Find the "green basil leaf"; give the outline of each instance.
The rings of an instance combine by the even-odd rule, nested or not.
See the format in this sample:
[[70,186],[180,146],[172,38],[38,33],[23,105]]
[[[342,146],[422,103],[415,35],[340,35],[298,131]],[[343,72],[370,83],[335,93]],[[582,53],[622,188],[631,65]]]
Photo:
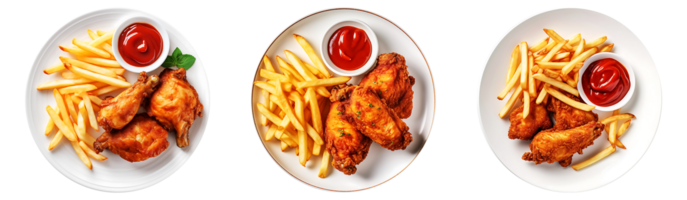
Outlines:
[[177,47],[174,51],[172,55],[173,58],[177,59],[177,62],[179,58],[182,54],[181,50]]
[[187,70],[192,67],[195,62],[196,58],[193,56],[189,54],[184,54],[179,57],[177,61],[177,67],[179,68],[183,68]]
[[167,68],[172,67],[176,65],[175,63],[176,59],[175,58],[171,56],[167,56],[167,57],[163,63],[162,62],[162,67],[163,67]]

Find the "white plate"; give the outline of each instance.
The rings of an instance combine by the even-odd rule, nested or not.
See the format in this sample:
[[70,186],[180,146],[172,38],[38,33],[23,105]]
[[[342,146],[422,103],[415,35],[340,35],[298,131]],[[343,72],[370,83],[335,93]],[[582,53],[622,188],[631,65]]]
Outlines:
[[[288,49],[309,63],[308,57],[291,34],[299,34],[306,38],[316,52],[319,52],[323,35],[332,24],[345,20],[357,19],[365,22],[373,29],[379,40],[379,53],[397,52],[405,57],[410,75],[415,77],[417,83],[413,86],[414,94],[412,116],[404,120],[410,128],[414,141],[404,150],[391,151],[384,149],[377,143],[373,143],[366,159],[359,165],[356,174],[348,176],[331,167],[327,177],[323,179],[318,177],[321,160],[321,156],[313,156],[304,168],[299,163],[292,147],[285,152],[281,152],[279,140],[264,141],[267,128],[260,125],[258,119],[260,115],[255,106],[255,102],[264,102],[260,90],[253,86],[251,105],[255,124],[259,138],[272,158],[288,173],[307,184],[322,189],[336,191],[354,191],[367,189],[381,184],[393,178],[401,172],[414,160],[421,150],[429,136],[434,114],[435,97],[433,81],[429,67],[420,49],[404,31],[390,21],[378,15],[365,11],[353,9],[333,9],[319,12],[309,15],[290,26],[277,37],[265,53],[272,59],[273,64],[276,64],[275,55],[285,58],[283,51]],[[352,78],[349,83],[357,84],[362,76]],[[256,70],[255,80],[265,80],[259,77]],[[263,67],[261,56],[258,70]]]
[[[56,104],[51,90],[37,92],[36,88],[39,84],[49,81],[62,79],[58,72],[52,75],[46,75],[41,71],[47,67],[59,63],[59,56],[71,56],[59,50],[58,45],[72,46],[71,41],[73,37],[86,41],[91,41],[85,30],[112,30],[116,28],[121,18],[130,14],[142,14],[141,12],[125,9],[109,9],[88,13],[68,23],[55,33],[47,42],[36,59],[28,79],[26,98],[26,108],[28,121],[31,133],[39,149],[45,157],[57,170],[68,178],[80,184],[93,189],[112,192],[123,192],[141,189],[155,184],[168,177],[181,167],[199,145],[208,120],[210,105],[209,87],[204,67],[197,53],[181,34],[170,25],[160,20],[165,26],[169,34],[172,48],[179,47],[183,53],[194,55],[197,59],[194,65],[187,73],[188,80],[197,90],[201,102],[204,106],[203,117],[197,118],[190,130],[189,137],[190,145],[182,149],[177,147],[174,132],[170,132],[168,139],[170,145],[167,150],[158,156],[142,162],[131,163],[108,151],[103,154],[109,158],[105,161],[98,161],[92,160],[93,170],[89,170],[79,159],[71,145],[64,141],[52,150],[48,152],[48,146],[55,133],[47,137],[44,134],[45,127],[49,119],[45,109],[48,104],[54,108]],[[129,82],[134,83],[138,74],[126,71],[125,76]],[[103,132],[101,127],[100,133],[96,133],[93,129],[89,129],[93,136],[97,137]],[[148,74],[159,74],[163,67]],[[116,92],[108,95],[116,95]]]
[[[661,90],[660,81],[654,64],[647,50],[637,37],[626,27],[619,22],[603,14],[587,10],[577,9],[559,9],[539,14],[525,21],[516,27],[502,39],[492,54],[484,70],[480,86],[479,103],[479,112],[485,137],[494,153],[509,170],[522,179],[536,186],[550,190],[568,192],[591,190],[612,182],[630,170],[641,158],[651,143],[656,132],[661,112]],[[626,58],[635,69],[637,85],[634,97],[621,109],[621,113],[631,112],[637,116],[625,135],[621,139],[628,149],[620,149],[605,159],[581,171],[574,171],[571,167],[563,168],[557,163],[550,164],[546,163],[538,165],[521,159],[522,154],[529,151],[529,141],[515,140],[508,139],[507,134],[510,123],[507,117],[501,120],[497,115],[507,100],[499,101],[496,97],[506,84],[505,77],[512,49],[523,40],[531,44],[541,41],[546,35],[542,28],[553,29],[566,38],[581,32],[583,38],[590,40],[606,35],[608,39],[607,43],[615,43],[614,52]],[[583,155],[574,154],[573,164],[583,161],[610,145],[605,132],[596,140],[595,144],[585,149]],[[600,119],[610,116],[610,112],[596,112]]]

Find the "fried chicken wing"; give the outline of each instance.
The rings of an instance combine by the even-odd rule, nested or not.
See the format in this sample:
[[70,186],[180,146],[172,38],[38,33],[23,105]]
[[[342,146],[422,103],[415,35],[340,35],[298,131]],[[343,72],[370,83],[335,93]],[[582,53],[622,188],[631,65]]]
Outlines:
[[146,160],[149,158],[157,156],[167,149],[169,142],[167,141],[168,131],[158,124],[158,122],[144,114],[140,114],[135,116],[131,122],[120,130],[107,131],[97,138],[93,145],[96,152],[99,153],[107,149],[120,156],[124,159],[130,162],[137,162]]
[[[554,118],[556,122],[554,126],[554,130],[565,130],[573,128],[584,125],[590,122],[598,121],[598,115],[590,111],[584,111],[573,107],[553,97],[550,97],[549,103],[547,106],[547,110],[554,112]],[[580,98],[566,93],[566,97],[567,96],[576,101],[581,102],[583,101]]]
[[158,120],[162,126],[169,130],[176,130],[177,146],[184,147],[189,145],[188,136],[188,132],[197,116],[202,117],[203,106],[200,102],[198,95],[195,89],[186,79],[186,70],[182,68],[174,70],[167,68],[160,75],[160,86],[151,96],[147,109],[147,114],[152,117]]
[[120,129],[129,123],[134,117],[138,111],[141,104],[152,93],[159,82],[159,79],[157,75],[147,76],[146,72],[141,72],[136,83],[121,93],[116,97],[108,97],[103,100],[100,105],[103,108],[98,112],[97,120],[98,124],[103,127],[106,131],[110,131],[113,129]]
[[408,132],[409,128],[383,100],[374,92],[369,87],[352,86],[348,86],[339,89],[335,89],[331,98],[342,100],[346,108],[344,113],[345,117],[352,120],[357,128],[360,132],[385,148],[393,151],[399,149],[404,150],[412,141],[412,137],[410,132]]
[[571,163],[572,156],[575,152],[582,154],[582,150],[593,144],[593,141],[599,137],[604,128],[604,124],[597,122],[590,122],[582,126],[566,130],[555,130],[555,128],[542,131],[535,136],[529,146],[531,151],[523,154],[522,159],[528,161],[532,161],[538,164],[545,162],[549,163],[560,162],[561,166],[565,167]]
[[398,117],[402,119],[408,118],[412,114],[413,104],[413,96],[414,92],[412,88],[415,82],[414,76],[409,76],[405,59],[402,55],[395,53],[387,53],[379,56],[377,60],[377,66],[362,79],[359,86],[368,87],[386,101],[388,107],[395,111]]
[[510,118],[511,125],[509,129],[508,136],[511,139],[529,140],[533,138],[535,134],[541,130],[548,129],[552,127],[552,123],[549,117],[546,109],[543,105],[535,104],[530,104],[530,113],[527,118],[523,118],[524,105],[517,108],[511,113]]
[[333,159],[331,164],[336,169],[347,175],[355,174],[357,170],[356,166],[365,159],[369,151],[372,141],[370,138],[360,133],[357,129],[345,116],[345,106],[340,102],[333,102],[329,113],[326,120],[324,137],[327,151],[329,151]]

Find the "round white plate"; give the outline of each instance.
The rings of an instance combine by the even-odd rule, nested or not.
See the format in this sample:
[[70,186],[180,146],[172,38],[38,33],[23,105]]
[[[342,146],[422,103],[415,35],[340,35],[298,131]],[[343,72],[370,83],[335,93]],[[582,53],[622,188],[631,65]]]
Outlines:
[[[429,136],[435,109],[435,95],[432,75],[427,63],[420,49],[414,42],[402,29],[383,17],[367,11],[352,9],[333,9],[319,12],[309,15],[290,26],[277,37],[265,53],[272,61],[276,65],[275,55],[285,58],[283,50],[290,50],[305,61],[310,62],[307,56],[292,35],[298,34],[306,38],[315,51],[319,53],[323,35],[332,24],[345,20],[357,19],[365,22],[373,29],[379,40],[379,53],[397,52],[405,57],[410,75],[415,77],[413,107],[412,116],[404,120],[410,128],[413,138],[412,143],[404,150],[390,151],[383,148],[378,143],[373,143],[366,159],[358,167],[356,174],[349,176],[344,174],[330,166],[328,176],[322,180],[318,175],[322,156],[313,156],[304,168],[299,164],[293,148],[289,148],[286,152],[281,152],[279,140],[264,141],[267,128],[260,125],[258,120],[260,115],[255,106],[256,102],[264,102],[259,88],[253,87],[251,104],[255,124],[259,138],[272,158],[288,173],[307,184],[322,189],[336,191],[354,191],[367,189],[381,184],[396,176],[412,163],[421,150]],[[353,77],[349,83],[357,84],[363,76]],[[264,80],[256,71],[255,80]],[[263,68],[261,55],[258,69]]]
[[[26,108],[28,121],[31,133],[39,149],[45,157],[57,170],[68,178],[80,184],[93,189],[112,192],[123,192],[141,189],[157,183],[168,177],[181,167],[194,151],[199,144],[207,123],[210,107],[209,87],[204,67],[197,53],[181,34],[170,25],[160,20],[167,28],[172,48],[179,47],[183,53],[194,55],[197,59],[194,65],[187,73],[187,79],[197,90],[201,102],[204,106],[203,116],[196,119],[189,133],[190,145],[182,149],[177,147],[174,132],[170,132],[168,139],[170,145],[167,150],[158,156],[142,162],[131,163],[108,151],[102,153],[109,158],[104,161],[92,160],[94,170],[89,170],[80,160],[70,144],[65,140],[51,151],[48,151],[48,146],[55,133],[48,136],[44,135],[45,127],[49,119],[45,109],[48,104],[55,109],[56,104],[51,90],[37,91],[36,87],[40,84],[49,81],[63,79],[58,73],[47,75],[42,72],[44,68],[60,63],[59,56],[72,56],[58,49],[58,45],[72,46],[71,41],[73,37],[86,41],[91,41],[86,32],[87,29],[96,30],[112,30],[116,28],[120,19],[131,14],[145,14],[138,11],[123,9],[109,9],[89,13],[75,19],[65,25],[50,38],[37,57],[28,79],[26,98]],[[139,74],[126,71],[124,75],[130,83],[135,82]],[[97,138],[103,131],[102,127],[99,132],[89,128],[90,134]],[[148,74],[158,74],[165,68],[160,68]],[[107,95],[114,96],[123,90],[119,90]]]
[[[494,50],[484,70],[480,84],[479,105],[479,113],[485,137],[494,153],[509,170],[522,179],[536,186],[555,191],[570,192],[590,190],[612,182],[630,170],[642,157],[654,138],[660,118],[662,100],[660,82],[656,68],[647,50],[637,37],[626,27],[608,16],[592,11],[580,9],[561,9],[546,12],[535,16],[523,22],[506,35]],[[580,32],[583,38],[590,40],[606,35],[608,39],[607,43],[615,43],[613,51],[627,59],[634,68],[637,84],[634,97],[621,109],[621,113],[632,113],[636,116],[625,135],[620,139],[627,146],[627,150],[619,149],[602,161],[580,171],[574,171],[571,167],[563,168],[558,163],[534,165],[534,163],[522,160],[522,154],[529,151],[529,141],[515,140],[508,139],[507,135],[510,124],[508,117],[501,119],[497,115],[507,100],[499,101],[496,97],[506,84],[505,77],[512,49],[523,40],[532,45],[548,36],[543,32],[543,28],[553,29],[566,39]],[[578,163],[594,155],[610,145],[605,132],[592,145],[585,149],[583,155],[574,154],[572,164]],[[610,116],[610,112],[595,111],[601,119]]]

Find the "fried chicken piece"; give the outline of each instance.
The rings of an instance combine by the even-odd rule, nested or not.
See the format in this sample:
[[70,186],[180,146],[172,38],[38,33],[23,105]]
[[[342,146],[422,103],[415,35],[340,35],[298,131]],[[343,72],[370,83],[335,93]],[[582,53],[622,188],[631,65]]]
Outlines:
[[517,108],[511,113],[510,118],[511,125],[509,129],[508,136],[510,139],[514,139],[529,140],[533,138],[535,134],[541,130],[548,129],[552,127],[552,123],[549,117],[546,109],[543,105],[535,104],[530,104],[530,113],[527,118],[523,118],[524,105]]
[[356,127],[360,132],[385,148],[393,151],[399,149],[404,150],[412,141],[412,137],[410,132],[408,132],[409,128],[383,100],[368,87],[352,86],[347,86],[342,88],[333,90],[331,99],[342,101],[346,109],[344,115],[354,123]]
[[138,80],[130,87],[115,97],[108,97],[103,100],[100,105],[103,108],[98,112],[97,121],[100,126],[102,126],[105,131],[110,131],[113,129],[121,129],[133,119],[142,103],[151,94],[152,94],[159,82],[159,79],[157,75],[147,76],[146,72],[141,72],[139,75]]
[[[554,112],[554,118],[556,122],[553,128],[556,130],[565,130],[573,128],[584,125],[590,122],[598,121],[598,115],[591,111],[584,111],[573,107],[551,96],[547,106],[547,110]],[[564,93],[569,97],[575,101],[582,102],[580,98],[570,94]]]
[[201,104],[196,91],[186,79],[186,70],[182,68],[174,70],[167,68],[160,75],[160,86],[151,96],[147,109],[147,114],[152,117],[158,120],[163,127],[168,130],[176,130],[177,146],[184,147],[189,145],[188,136],[188,132],[197,116],[202,117],[203,104]]
[[158,124],[158,122],[144,114],[139,114],[134,117],[132,121],[126,125],[123,129],[117,130],[107,131],[97,138],[93,145],[96,152],[99,153],[107,149],[118,155],[129,162],[137,162],[146,160],[149,158],[157,156],[167,149],[169,142],[167,141],[168,131]]
[[585,125],[566,130],[555,130],[555,128],[542,131],[535,136],[529,146],[531,151],[523,154],[522,159],[528,161],[532,161],[538,164],[545,162],[549,163],[558,162],[564,167],[570,164],[572,156],[575,152],[582,154],[583,149],[593,144],[593,141],[599,137],[604,128],[604,124],[597,122],[590,122]]
[[357,170],[356,166],[365,159],[369,151],[372,141],[371,139],[359,132],[356,128],[345,116],[345,106],[340,102],[332,102],[330,111],[326,120],[324,136],[326,148],[331,154],[333,159],[331,164],[336,169],[347,175],[355,174]]
[[411,116],[413,105],[413,92],[412,87],[415,82],[414,76],[409,76],[405,59],[402,55],[395,53],[387,53],[379,56],[378,58],[376,67],[363,78],[359,84],[359,86],[368,87],[386,101],[388,107],[392,109],[400,119],[405,119]]

